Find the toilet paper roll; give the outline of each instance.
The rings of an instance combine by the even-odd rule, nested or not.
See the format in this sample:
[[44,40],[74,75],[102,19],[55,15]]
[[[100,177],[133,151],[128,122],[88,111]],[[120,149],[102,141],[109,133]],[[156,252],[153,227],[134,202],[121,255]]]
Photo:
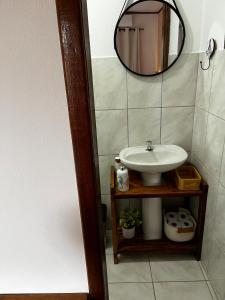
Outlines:
[[191,220],[186,220],[179,222],[181,223],[181,227],[184,228],[191,228],[195,225],[194,224]]
[[180,221],[185,220],[189,220],[189,218],[190,214],[188,212],[184,211],[179,211],[177,215],[179,220],[182,220]]
[[167,212],[166,215],[166,217],[168,221],[172,221],[175,220],[176,222],[177,218],[177,213],[175,212]]
[[175,228],[178,228],[182,226],[182,223],[179,221],[177,220],[174,220],[166,222],[169,223],[167,224]]

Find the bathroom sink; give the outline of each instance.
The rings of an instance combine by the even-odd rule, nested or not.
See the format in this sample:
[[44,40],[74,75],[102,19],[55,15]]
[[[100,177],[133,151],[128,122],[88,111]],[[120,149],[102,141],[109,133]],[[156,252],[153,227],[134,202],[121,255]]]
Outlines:
[[[162,173],[175,169],[183,164],[186,160],[188,156],[187,152],[179,146],[173,145],[152,145],[151,141],[148,141],[146,146],[132,147],[126,148],[121,151],[119,155],[122,163],[130,169],[141,172],[144,187],[145,186],[158,186],[162,184]],[[143,198],[142,201],[142,216],[143,222],[142,226],[144,235],[144,239],[149,240],[156,240],[162,237],[162,198]]]
[[178,167],[183,164],[186,160],[188,156],[187,152],[179,146],[173,145],[152,145],[153,150],[147,151],[145,146],[131,147],[123,149],[119,154],[121,162],[130,169],[141,172],[145,172],[154,174],[166,172],[174,169]]

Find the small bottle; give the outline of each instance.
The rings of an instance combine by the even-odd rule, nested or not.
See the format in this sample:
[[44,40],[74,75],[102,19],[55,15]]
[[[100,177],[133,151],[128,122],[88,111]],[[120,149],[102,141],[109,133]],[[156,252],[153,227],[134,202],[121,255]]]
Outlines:
[[126,166],[121,165],[119,169],[117,171],[117,186],[119,191],[125,192],[129,190],[129,180],[128,169],[124,167]]
[[114,165],[116,172],[121,166],[121,162],[119,156],[116,156],[114,161]]

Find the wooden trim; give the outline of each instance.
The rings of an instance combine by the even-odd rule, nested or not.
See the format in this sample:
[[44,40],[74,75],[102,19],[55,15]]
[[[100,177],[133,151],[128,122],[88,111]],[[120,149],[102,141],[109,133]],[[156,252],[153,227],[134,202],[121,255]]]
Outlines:
[[25,294],[15,295],[10,294],[12,295],[0,295],[0,300],[88,300],[89,298],[88,294]]
[[170,25],[171,17],[170,8],[168,5],[164,5],[163,14],[163,69],[164,69],[168,68],[168,60],[169,52],[170,34]]
[[[125,253],[130,253],[143,252],[161,254],[194,254],[197,260],[201,260],[201,253],[203,237],[205,216],[207,200],[208,186],[206,182],[202,179],[200,191],[183,191],[178,189],[175,184],[174,171],[164,174],[164,183],[159,186],[143,186],[143,184],[139,173],[134,171],[129,170],[129,182],[130,188],[128,192],[120,192],[115,183],[115,179],[116,175],[113,166],[111,172],[111,201],[112,233],[113,249],[114,263],[118,265],[118,254]],[[170,240],[163,234],[161,239],[155,240],[145,240],[141,228],[137,228],[134,239],[123,239],[121,227],[118,224],[117,207],[119,200],[130,198],[136,199],[145,197],[150,198],[160,197],[161,198],[172,198],[185,197],[189,202],[194,195],[198,203],[198,211],[197,226],[194,239],[193,240],[181,243],[177,243]],[[183,229],[178,232],[190,232]],[[164,204],[166,206],[166,200]]]
[[90,298],[97,300],[103,300],[108,298],[106,267],[104,245],[103,227],[101,223],[101,211],[100,190],[98,164],[97,145],[94,105],[92,82],[91,63],[88,27],[86,0],[56,0],[59,29],[63,63],[67,96],[69,114],[73,147],[79,199],[81,217],[85,251]]

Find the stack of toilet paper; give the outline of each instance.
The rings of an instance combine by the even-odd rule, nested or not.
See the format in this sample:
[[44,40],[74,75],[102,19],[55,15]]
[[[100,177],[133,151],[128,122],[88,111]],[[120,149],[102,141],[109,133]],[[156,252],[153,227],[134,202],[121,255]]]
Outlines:
[[189,210],[182,208],[180,208],[178,212],[168,212],[164,214],[164,230],[166,235],[169,239],[173,241],[182,242],[191,240],[194,236],[196,225],[196,223]]
[[188,210],[181,208],[180,208],[178,212],[170,212],[166,213],[166,219],[168,224],[176,228],[193,228],[194,226],[194,224],[192,220],[190,212]]

